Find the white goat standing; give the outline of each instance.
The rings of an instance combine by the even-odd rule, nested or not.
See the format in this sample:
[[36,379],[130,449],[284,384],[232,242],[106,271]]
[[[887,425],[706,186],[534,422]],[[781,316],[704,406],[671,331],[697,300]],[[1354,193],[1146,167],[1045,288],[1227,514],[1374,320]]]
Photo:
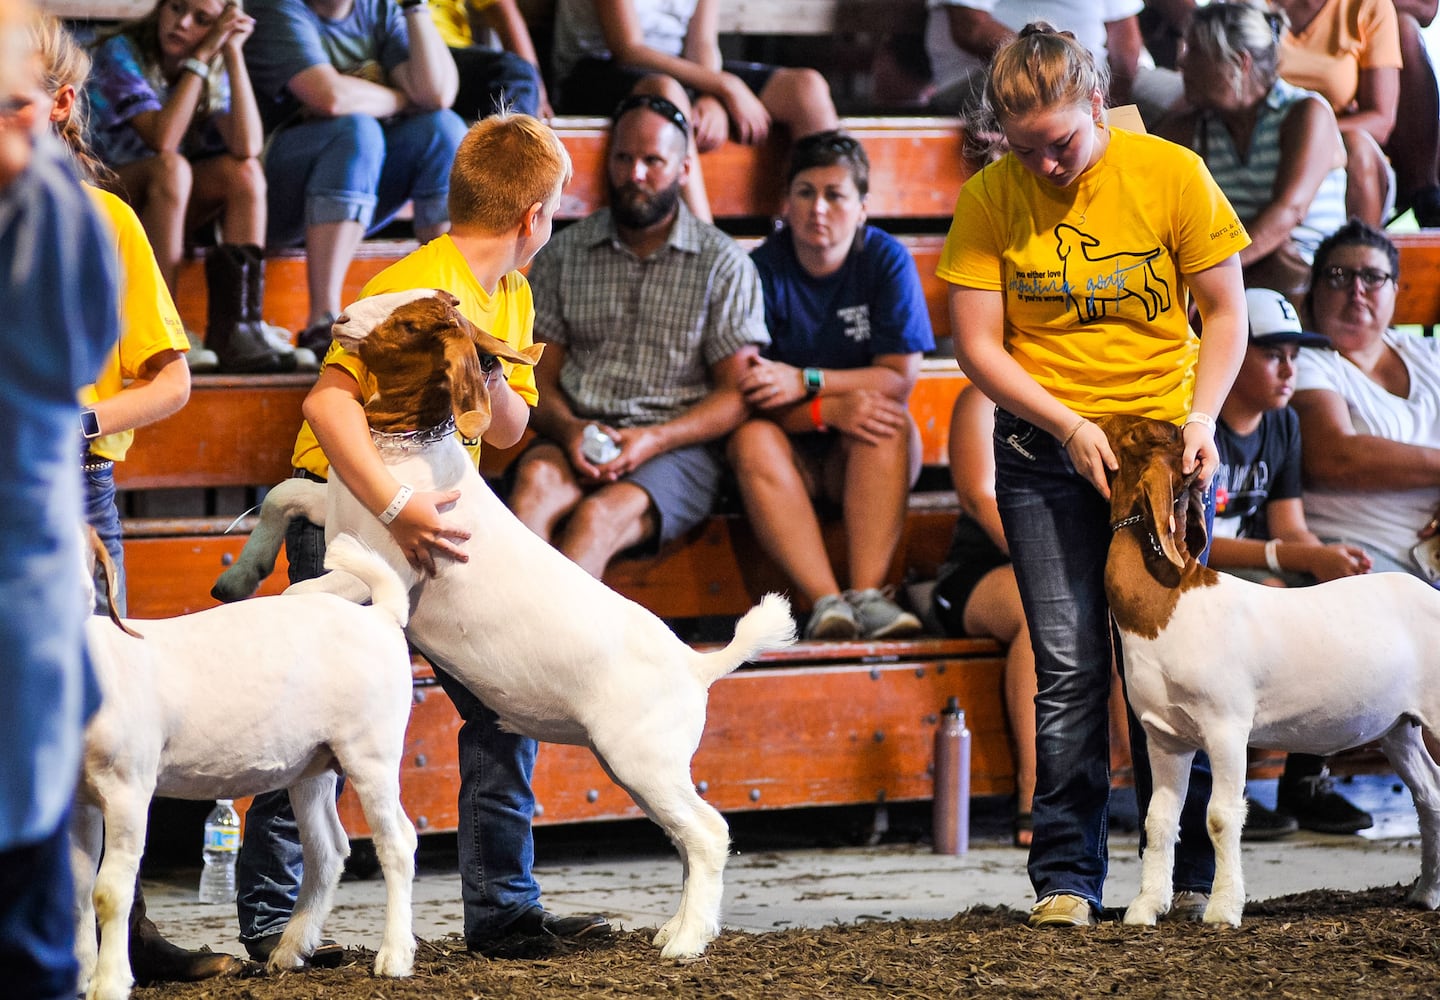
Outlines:
[[[217,582],[213,593],[222,600],[248,596],[272,569],[288,519],[300,515],[326,527],[327,539],[339,531],[356,532],[419,589],[408,632],[412,641],[436,666],[450,673],[500,716],[506,728],[540,740],[590,747],[608,773],[668,835],[683,857],[684,881],[679,909],[653,939],[665,958],[696,956],[717,935],[729,830],[722,816],[696,793],[689,768],[704,728],[708,687],[760,652],[794,642],[794,625],[786,599],[770,594],[739,620],[733,640],[722,649],[701,654],[682,643],[658,617],[594,579],[523,525],[493,493],[452,431],[444,430],[420,445],[411,437],[389,447],[380,433],[376,442],[395,479],[420,491],[460,490],[462,495],[447,519],[470,529],[469,562],[444,561],[436,578],[419,578],[382,524],[333,475],[326,486],[293,478],[269,492],[257,526],[238,560]],[[543,349],[538,345],[522,353],[476,329],[453,308],[453,296],[424,290],[376,296],[351,305],[333,327],[336,339],[359,352],[379,383],[379,395],[366,405],[373,429],[428,431],[452,415],[463,433],[476,438],[489,420],[479,354],[531,365]],[[331,573],[288,590],[348,590],[342,574]]]
[[1376,740],[1415,798],[1422,837],[1422,872],[1407,898],[1426,909],[1440,905],[1440,771],[1421,738],[1440,722],[1440,593],[1403,572],[1356,576],[1295,590],[1262,586],[1200,566],[1192,554],[1205,548],[1201,492],[1180,473],[1180,431],[1172,423],[1114,416],[1101,421],[1120,464],[1112,485],[1113,537],[1106,567],[1106,594],[1121,633],[1128,698],[1147,735],[1154,790],[1145,827],[1147,839],[1140,892],[1125,912],[1126,924],[1151,924],[1171,906],[1174,850],[1191,761],[1198,748],[1209,754],[1214,780],[1206,821],[1216,855],[1216,875],[1204,921],[1239,926],[1245,901],[1240,852],[1248,746],[1325,755]]
[[[124,1000],[133,981],[128,958],[128,921],[152,795],[192,799],[234,798],[288,788],[298,823],[305,864],[295,912],[269,962],[270,969],[298,968],[318,944],[350,846],[335,806],[337,774],[342,768],[355,789],[370,825],[387,888],[386,928],[374,969],[379,976],[408,976],[414,959],[411,902],[416,834],[400,803],[399,774],[412,695],[411,659],[403,630],[409,611],[408,593],[387,562],[349,536],[333,539],[325,564],[358,580],[375,605],[368,608],[328,593],[265,597],[173,618],[122,623],[95,615],[88,624],[88,640],[105,700],[86,729],[84,763],[71,827],[81,985],[91,1000]],[[101,940],[97,960],[95,921],[98,913]]]

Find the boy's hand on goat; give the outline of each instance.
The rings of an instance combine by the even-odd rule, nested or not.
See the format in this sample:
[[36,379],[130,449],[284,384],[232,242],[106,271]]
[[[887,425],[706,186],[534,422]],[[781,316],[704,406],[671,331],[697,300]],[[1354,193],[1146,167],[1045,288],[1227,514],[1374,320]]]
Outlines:
[[1182,438],[1184,445],[1182,456],[1181,470],[1186,476],[1198,471],[1198,481],[1203,486],[1207,485],[1220,463],[1212,429],[1197,421],[1191,421],[1182,428]]
[[1083,420],[1063,444],[1075,469],[1100,492],[1105,499],[1110,500],[1110,489],[1109,482],[1111,474],[1118,471],[1119,465],[1106,434],[1098,425],[1091,421]]
[[415,492],[388,527],[393,537],[412,566],[432,577],[438,572],[436,554],[450,557],[459,562],[468,562],[468,556],[461,546],[472,536],[470,531],[446,522],[441,513],[452,509],[461,496],[459,489],[440,492]]

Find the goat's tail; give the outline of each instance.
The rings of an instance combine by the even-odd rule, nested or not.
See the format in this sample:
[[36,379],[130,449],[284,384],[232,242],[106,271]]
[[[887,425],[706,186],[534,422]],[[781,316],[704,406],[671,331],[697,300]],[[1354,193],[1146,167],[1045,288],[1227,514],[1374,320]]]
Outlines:
[[291,519],[298,516],[307,517],[318,524],[324,521],[325,485],[305,479],[288,479],[270,489],[260,509],[258,522],[233,565],[218,577],[210,592],[214,598],[225,603],[241,600],[251,596],[272,572]]
[[401,630],[407,625],[410,608],[408,589],[398,574],[377,552],[355,535],[345,532],[338,535],[327,544],[324,566],[327,570],[346,572],[358,578],[369,587],[371,602],[376,609],[390,617]]
[[721,649],[697,655],[694,669],[699,680],[707,687],[715,681],[761,653],[793,644],[797,637],[795,622],[791,615],[789,600],[780,594],[768,593],[737,622],[735,634],[731,642]]

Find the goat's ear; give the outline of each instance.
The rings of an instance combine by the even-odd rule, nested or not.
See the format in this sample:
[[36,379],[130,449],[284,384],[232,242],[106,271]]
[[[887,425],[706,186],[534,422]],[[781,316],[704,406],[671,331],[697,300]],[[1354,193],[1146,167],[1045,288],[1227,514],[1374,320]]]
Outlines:
[[471,339],[458,328],[453,327],[443,335],[446,374],[449,382],[452,408],[457,428],[466,441],[478,440],[489,426],[492,415],[491,405],[480,362]]
[[543,352],[543,345],[532,345],[522,350],[517,349],[508,343],[466,322],[470,330],[475,349],[482,355],[488,355],[505,360],[513,364],[532,365],[536,363]]
[[1187,494],[1185,517],[1185,543],[1189,553],[1197,558],[1204,550],[1208,541],[1208,535],[1205,525],[1204,509],[1207,490],[1200,484],[1198,470],[1186,478],[1185,483]]
[[1186,563],[1186,555],[1177,548],[1174,537],[1175,484],[1166,465],[1159,462],[1149,462],[1142,474],[1141,488],[1143,509],[1152,537],[1157,540],[1165,561],[1174,568],[1175,578],[1171,585],[1178,583],[1180,574]]

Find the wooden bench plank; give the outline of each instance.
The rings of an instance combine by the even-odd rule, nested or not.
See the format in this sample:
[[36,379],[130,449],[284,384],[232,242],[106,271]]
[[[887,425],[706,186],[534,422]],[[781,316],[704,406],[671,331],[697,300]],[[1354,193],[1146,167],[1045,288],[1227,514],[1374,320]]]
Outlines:
[[[925,640],[891,644],[885,662],[824,663],[847,653],[846,644],[805,644],[786,654],[796,660],[819,655],[823,665],[772,667],[770,657],[717,681],[711,690],[706,730],[691,771],[706,800],[725,812],[800,806],[922,800],[932,797],[933,731],[946,697],[959,696],[972,722],[972,794],[1008,794],[1014,779],[1002,700],[1003,661],[998,646],[985,640]],[[402,802],[421,832],[451,832],[456,826],[458,716],[439,686],[417,681],[402,773]],[[538,805],[536,825],[641,817],[641,813],[625,793],[608,779],[587,748],[546,744],[540,752],[533,783]],[[341,796],[341,818],[352,837],[369,833],[352,790]]]
[[1433,327],[1440,323],[1440,231],[1430,230],[1414,233],[1391,235],[1400,253],[1399,274],[1394,322],[1401,325],[1412,324]]

